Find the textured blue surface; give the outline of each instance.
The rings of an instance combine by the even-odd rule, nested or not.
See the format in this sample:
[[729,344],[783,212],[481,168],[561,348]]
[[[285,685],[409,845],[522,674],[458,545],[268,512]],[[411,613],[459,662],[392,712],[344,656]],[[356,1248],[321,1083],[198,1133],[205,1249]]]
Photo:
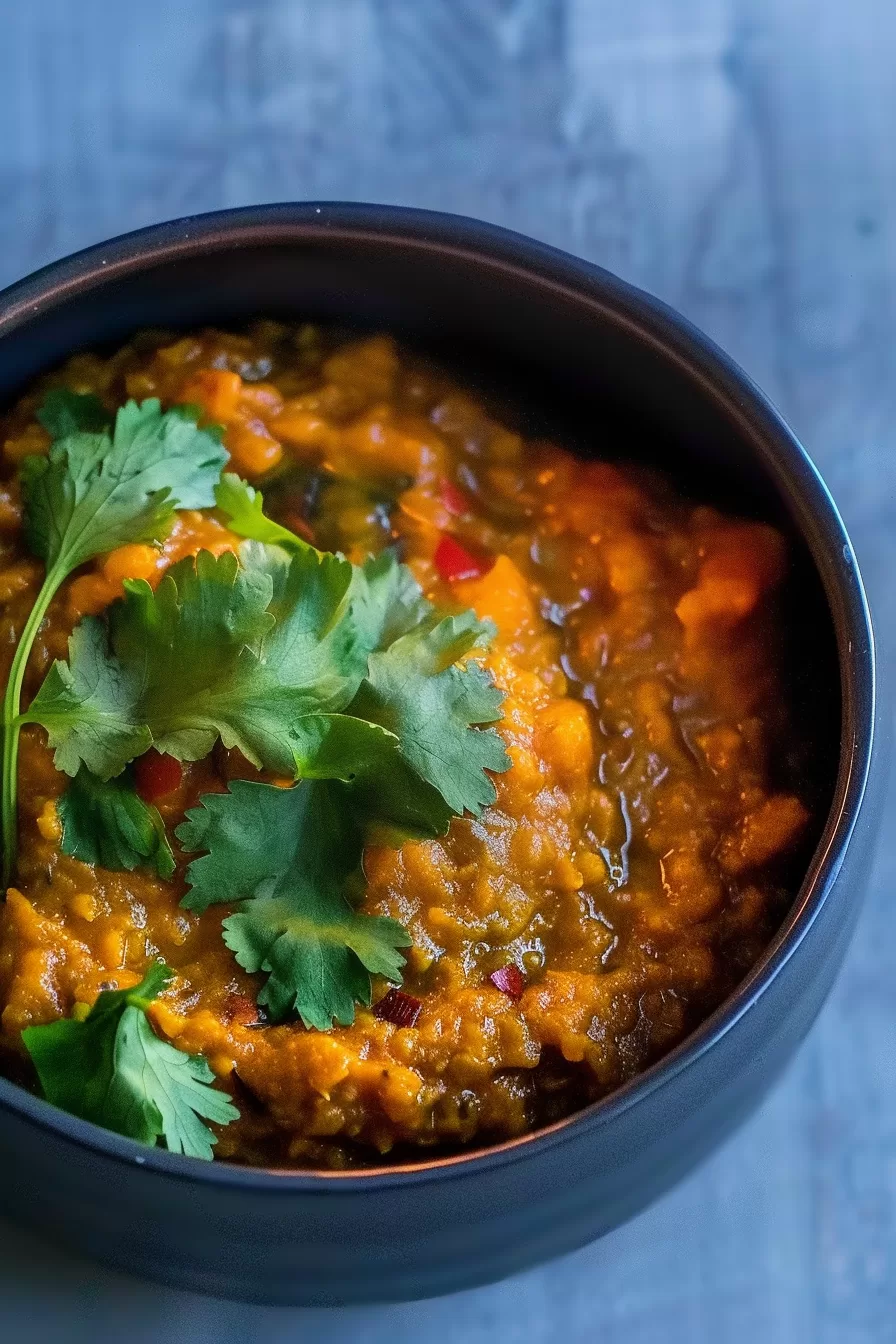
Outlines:
[[[168,216],[256,201],[314,197],[387,200],[461,211],[510,225],[599,261],[677,305],[729,349],[780,404],[817,459],[852,529],[870,587],[886,660],[894,652],[896,537],[896,154],[896,11],[891,0],[422,0],[157,0],[142,6],[106,0],[0,0],[0,284],[85,243]],[[888,1344],[896,1339],[896,948],[891,904],[896,853],[893,810],[859,935],[837,989],[800,1057],[761,1114],[688,1183],[606,1242],[505,1284],[431,1304],[360,1311],[290,1311],[230,1306],[151,1287],[103,1272],[0,1224],[0,1333],[11,1340],[214,1344],[311,1341],[581,1344]]]

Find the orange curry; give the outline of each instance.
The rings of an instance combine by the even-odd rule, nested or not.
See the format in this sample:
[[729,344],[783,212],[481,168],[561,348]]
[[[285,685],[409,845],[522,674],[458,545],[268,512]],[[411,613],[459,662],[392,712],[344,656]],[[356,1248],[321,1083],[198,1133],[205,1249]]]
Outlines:
[[[110,358],[79,354],[8,411],[2,423],[4,478],[0,486],[0,623],[4,672],[43,575],[21,540],[16,464],[49,444],[34,412],[48,386],[95,392],[113,409],[128,397],[200,404],[208,420],[224,426],[233,469],[264,487],[268,511],[323,549],[341,550],[354,562],[395,544],[430,598],[447,607],[471,607],[498,627],[485,663],[505,695],[501,733],[512,761],[482,819],[456,818],[444,839],[366,851],[364,911],[399,918],[413,937],[402,990],[421,1004],[412,1027],[359,1007],[354,1025],[323,1031],[267,1022],[255,1003],[259,980],[242,971],[221,939],[221,905],[196,915],[180,907],[184,877],[102,871],[63,855],[55,803],[64,786],[41,730],[27,728],[22,741],[20,870],[0,915],[0,1002],[5,1070],[28,1086],[33,1080],[19,1033],[93,1003],[100,990],[136,984],[152,958],[163,957],[177,978],[149,1012],[155,1031],[188,1053],[201,1054],[238,1102],[242,1118],[220,1131],[216,1157],[273,1166],[342,1167],[515,1137],[610,1091],[677,1044],[743,977],[777,926],[789,899],[788,876],[810,818],[802,799],[778,781],[792,734],[782,689],[774,595],[788,561],[778,532],[683,500],[666,482],[639,469],[579,460],[551,443],[524,441],[441,373],[406,357],[388,337],[341,340],[312,328],[261,322],[246,333],[144,334]],[[35,691],[78,620],[115,600],[126,576],[156,580],[173,560],[206,548],[218,554],[239,544],[215,512],[184,512],[163,547],[129,544],[85,567],[62,588],[42,626],[29,667],[26,696]],[[210,758],[184,767],[157,805],[171,831],[200,795],[253,768],[219,747]]]

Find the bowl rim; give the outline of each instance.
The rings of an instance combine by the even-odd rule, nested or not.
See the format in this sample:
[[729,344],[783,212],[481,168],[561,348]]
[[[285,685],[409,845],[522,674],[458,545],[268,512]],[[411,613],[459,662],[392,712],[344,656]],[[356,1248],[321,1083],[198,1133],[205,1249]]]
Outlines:
[[118,279],[174,261],[236,248],[340,240],[457,256],[564,297],[603,322],[647,344],[716,401],[754,447],[806,543],[820,576],[835,628],[841,684],[841,749],[834,795],[822,835],[786,919],[745,978],[708,1018],[666,1055],[607,1096],[541,1129],[470,1152],[349,1171],[246,1167],[222,1161],[205,1162],[144,1145],[63,1111],[0,1076],[0,1106],[80,1149],[177,1179],[285,1196],[404,1187],[474,1176],[565,1144],[581,1131],[606,1125],[693,1065],[746,1015],[795,954],[827,901],[855,830],[871,767],[877,696],[874,639],[868,606],[854,550],[829,490],[801,443],[765,394],[713,340],[668,305],[595,264],[511,230],[460,215],[384,204],[308,201],[248,206],[173,219],[121,235],[52,262],[0,292],[0,338],[57,307]]

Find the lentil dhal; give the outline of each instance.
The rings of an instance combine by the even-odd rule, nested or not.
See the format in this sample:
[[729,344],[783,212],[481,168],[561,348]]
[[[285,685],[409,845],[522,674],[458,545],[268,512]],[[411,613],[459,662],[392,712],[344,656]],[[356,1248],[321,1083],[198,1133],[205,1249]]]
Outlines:
[[[413,940],[400,990],[377,978],[372,1009],[359,1007],[352,1025],[319,1032],[294,1021],[270,1024],[256,1002],[261,977],[243,972],[221,938],[221,906],[198,913],[182,908],[184,858],[171,882],[147,872],[102,871],[61,853],[57,801],[65,785],[40,728],[25,729],[20,756],[20,852],[17,875],[0,916],[0,1001],[5,1071],[33,1086],[21,1032],[90,1006],[102,990],[135,986],[156,957],[175,970],[175,979],[148,1011],[155,1032],[185,1052],[204,1056],[241,1117],[218,1131],[217,1158],[273,1166],[343,1167],[497,1141],[526,1132],[614,1089],[678,1043],[742,978],[775,930],[789,899],[787,872],[810,817],[779,768],[792,738],[781,679],[774,596],[787,564],[784,541],[771,527],[695,505],[643,470],[575,458],[553,444],[523,441],[444,375],[403,355],[389,337],[342,338],[264,321],[245,333],[143,334],[111,358],[79,354],[9,410],[2,424],[0,623],[4,674],[44,573],[22,541],[18,464],[50,443],[35,413],[50,386],[96,393],[112,411],[129,398],[201,405],[207,422],[223,425],[232,469],[264,489],[267,513],[322,549],[343,551],[354,563],[395,544],[428,596],[442,607],[473,610],[498,628],[484,661],[505,697],[499,729],[512,762],[482,818],[457,818],[444,838],[366,850],[364,912],[399,919]],[[205,549],[219,556],[240,542],[215,510],[184,510],[163,545],[128,544],[82,567],[55,597],[30,659],[24,696],[33,695],[79,619],[103,611],[132,576],[155,583],[172,561]],[[202,794],[255,772],[237,753],[218,749],[155,780],[155,802],[171,833]]]

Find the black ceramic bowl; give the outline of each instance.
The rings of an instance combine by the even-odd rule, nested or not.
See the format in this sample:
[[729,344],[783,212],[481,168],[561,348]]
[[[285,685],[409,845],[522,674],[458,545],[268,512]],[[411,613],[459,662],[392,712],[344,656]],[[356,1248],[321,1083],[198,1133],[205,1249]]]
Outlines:
[[81,347],[114,346],[140,326],[192,327],[265,315],[320,318],[390,330],[454,363],[463,379],[508,394],[529,429],[543,425],[580,448],[657,461],[698,495],[772,520],[789,531],[795,560],[791,610],[798,644],[797,687],[821,747],[817,784],[827,817],[792,908],[772,944],[736,993],[677,1050],[607,1099],[528,1137],[464,1156],[350,1174],[276,1172],[205,1163],[139,1145],[63,1113],[0,1079],[0,1208],[108,1264],[197,1290],[266,1302],[345,1302],[430,1296],[494,1279],[593,1240],[639,1210],[695,1165],[755,1107],[804,1037],[832,984],[855,922],[871,856],[882,780],[875,740],[875,676],[872,634],[855,556],[831,498],[801,446],[758,390],[716,347],[669,309],[596,267],[517,235],[461,218],[375,206],[304,204],[231,211],[152,227],[55,264],[0,294],[0,404],[7,402],[35,375]]

